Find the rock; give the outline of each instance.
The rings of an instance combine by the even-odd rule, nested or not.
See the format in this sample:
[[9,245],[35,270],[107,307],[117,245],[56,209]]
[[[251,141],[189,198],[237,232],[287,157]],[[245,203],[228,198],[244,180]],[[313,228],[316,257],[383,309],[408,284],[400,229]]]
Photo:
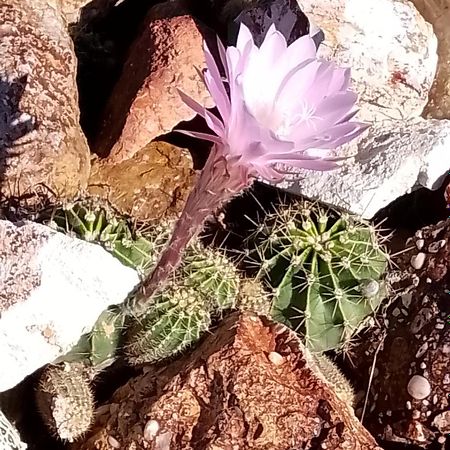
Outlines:
[[[290,0],[287,2],[281,2],[277,0],[272,0],[256,4],[255,6],[240,13],[233,23],[234,33],[237,37],[240,23],[244,23],[251,31],[256,45],[261,45],[271,25],[275,24],[277,30],[281,32],[289,45],[300,37],[309,33],[309,23],[308,19],[300,9],[296,0]],[[224,5],[223,14],[226,16],[233,16],[232,10],[238,10],[242,8],[242,3],[247,6],[252,2],[230,1]],[[232,39],[234,45],[236,38]]]
[[[118,82],[107,105],[99,134],[94,146],[97,153],[102,156],[110,155],[109,161],[116,163],[130,158],[157,136],[170,132],[175,125],[182,121],[187,121],[195,117],[195,113],[183,103],[177,89],[181,90],[205,106],[212,107],[213,102],[197,70],[206,66],[202,47],[202,32],[192,18],[187,15],[160,18],[160,12],[165,9],[158,9],[154,11],[150,10],[141,33],[132,46],[129,57]],[[182,10],[177,14],[183,14]]]
[[[80,15],[81,9],[93,0],[60,0],[62,10],[68,22],[69,23],[73,23],[78,21]],[[106,0],[109,1],[111,0]]]
[[287,328],[251,314],[240,315],[236,312],[224,320],[214,335],[208,335],[198,349],[164,368],[148,367],[139,375],[117,390],[108,403],[98,407],[94,428],[85,438],[72,446],[72,450],[104,449],[112,442],[119,448],[150,449],[249,449],[286,450],[294,448],[363,449],[380,449],[370,435],[356,419],[351,408],[340,400],[322,376],[308,351],[302,345],[295,334]]
[[317,172],[306,170],[297,170],[293,176],[277,186],[294,193],[304,195],[348,210],[365,218],[371,218],[382,208],[419,185],[432,189],[437,189],[443,181],[450,163],[450,121],[416,119],[408,122],[399,121],[373,125],[368,135],[340,150],[340,154],[350,155],[354,152],[356,156],[345,161],[342,168],[327,172]]
[[188,151],[162,142],[152,142],[139,151],[130,159],[117,163],[97,159],[93,164],[88,189],[90,194],[105,198],[120,212],[131,216],[136,220],[146,221],[160,218],[167,215],[175,215],[181,211],[194,180],[194,172],[192,168],[192,160]]
[[0,449],[5,450],[27,450],[27,445],[22,442],[20,438],[19,434],[13,424],[11,424],[0,409]]
[[[443,422],[443,414],[449,410],[450,400],[448,395],[450,382],[449,360],[450,348],[450,329],[447,324],[450,313],[450,280],[448,273],[450,266],[450,219],[418,231],[413,239],[405,244],[405,249],[393,262],[399,269],[401,275],[398,279],[403,283],[409,276],[412,282],[391,305],[386,311],[374,319],[376,325],[357,338],[351,348],[352,365],[349,369],[353,381],[362,389],[366,390],[370,373],[374,373],[365,414],[364,423],[376,438],[418,446],[425,449],[442,448],[440,444],[448,431]],[[418,240],[424,240],[423,251],[439,241],[446,241],[436,254],[428,252],[422,268],[416,269],[410,264],[411,257],[419,252],[416,245]],[[393,292],[399,292],[398,284],[394,283]],[[363,406],[360,402],[356,411]]]
[[363,2],[356,0],[298,0],[301,10],[325,33],[325,39],[319,49],[319,56],[335,61],[338,65],[351,67],[354,90],[359,94],[359,119],[371,122],[383,121],[387,119],[407,119],[419,116],[427,103],[429,91],[435,75],[437,63],[437,40],[432,28],[421,16],[412,3],[406,0],[370,0]]
[[0,392],[13,387],[34,371],[68,352],[77,342],[80,336],[90,330],[101,312],[110,305],[121,303],[139,281],[137,273],[121,263],[99,246],[68,237],[49,228],[32,222],[16,225],[6,221],[0,221],[0,367],[8,369],[0,371]]
[[72,196],[81,188],[86,186],[89,173],[89,148],[79,125],[78,96],[76,82],[76,70],[77,64],[71,40],[57,0],[3,0],[0,6],[0,33],[1,37],[0,56],[0,166],[0,192],[5,196],[31,194],[39,187],[62,196]]
[[412,2],[422,15],[433,27],[438,40],[438,64],[436,76],[429,95],[429,101],[424,112],[425,117],[440,119],[450,119],[450,30],[448,26],[450,19],[450,0],[412,0]]

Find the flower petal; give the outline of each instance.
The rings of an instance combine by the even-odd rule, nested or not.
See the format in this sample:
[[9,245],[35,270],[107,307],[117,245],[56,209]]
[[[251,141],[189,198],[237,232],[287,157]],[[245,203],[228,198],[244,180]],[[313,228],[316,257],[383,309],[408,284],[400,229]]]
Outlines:
[[219,137],[218,136],[206,133],[183,130],[181,130],[175,129],[174,132],[176,132],[190,136],[196,138],[212,142],[218,144],[222,144],[223,140]]

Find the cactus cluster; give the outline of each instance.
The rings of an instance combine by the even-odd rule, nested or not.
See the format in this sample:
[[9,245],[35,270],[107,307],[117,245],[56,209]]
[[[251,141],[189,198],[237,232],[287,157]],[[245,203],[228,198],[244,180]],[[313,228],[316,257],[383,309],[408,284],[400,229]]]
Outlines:
[[304,200],[268,215],[250,238],[250,252],[252,261],[258,266],[258,277],[265,278],[275,289],[272,313],[274,318],[286,324],[303,335],[307,345],[312,351],[319,352],[340,348],[359,329],[365,318],[376,310],[385,295],[383,276],[388,264],[388,256],[384,250],[376,229],[371,225],[346,213],[341,213]]
[[22,442],[18,432],[11,422],[8,420],[0,409],[0,450],[26,450],[27,445]]
[[69,442],[73,442],[87,431],[93,420],[94,414],[94,404],[93,395],[90,388],[90,380],[85,367],[82,363],[66,363],[48,366],[44,371],[41,377],[39,386],[36,392],[37,405],[46,425],[58,437]]

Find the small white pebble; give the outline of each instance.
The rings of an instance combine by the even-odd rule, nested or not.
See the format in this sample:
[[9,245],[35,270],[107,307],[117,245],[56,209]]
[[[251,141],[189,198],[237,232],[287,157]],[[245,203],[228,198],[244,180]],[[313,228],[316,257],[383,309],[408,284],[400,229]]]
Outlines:
[[406,403],[406,409],[410,410],[412,409],[412,405],[411,401],[408,400]]
[[109,435],[107,439],[108,444],[113,448],[115,449],[119,449],[121,447],[120,444],[117,439],[116,440],[113,436]]
[[399,308],[395,308],[392,312],[392,314],[394,317],[398,317],[399,316],[401,312]]
[[420,252],[416,255],[413,255],[411,258],[410,262],[412,267],[417,270],[419,270],[423,267],[425,260],[426,255],[422,252]]
[[426,364],[423,362],[422,362],[419,367],[423,370],[426,369]]
[[148,442],[150,442],[154,440],[158,433],[159,429],[159,423],[155,420],[149,420],[146,424],[144,430],[144,439]]
[[408,394],[412,397],[418,400],[422,400],[429,396],[431,392],[431,387],[429,381],[424,377],[420,375],[414,375],[410,380],[407,387]]
[[283,356],[276,352],[270,352],[268,356],[268,358],[274,365],[279,366],[283,364],[284,363],[284,359]]
[[416,242],[416,246],[418,250],[422,250],[423,246],[424,248],[425,241],[422,239],[418,239]]
[[420,415],[421,417],[420,411],[416,410],[413,410],[412,415],[412,419],[416,420],[420,418]]

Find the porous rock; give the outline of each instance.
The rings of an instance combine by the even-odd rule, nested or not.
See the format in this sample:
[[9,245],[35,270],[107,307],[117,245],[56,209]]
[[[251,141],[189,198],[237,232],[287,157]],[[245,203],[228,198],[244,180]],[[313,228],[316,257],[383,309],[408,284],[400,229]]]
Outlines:
[[437,63],[437,40],[431,25],[426,22],[411,2],[407,0],[369,0],[362,2],[358,0],[298,0],[301,9],[324,32],[325,38],[319,49],[318,55],[334,61],[339,65],[351,68],[353,87],[359,95],[359,118],[371,122],[392,119],[407,119],[419,116],[427,103],[429,91],[434,79]]
[[450,22],[450,0],[412,0],[412,2],[425,19],[432,25],[438,40],[438,64],[436,76],[429,94],[429,101],[424,112],[425,116],[429,118],[444,119],[450,119],[450,29],[448,25]]
[[[405,245],[405,251],[393,260],[400,274],[399,279],[404,286],[393,284],[393,292],[403,291],[386,311],[380,313],[373,327],[355,341],[350,349],[352,364],[349,370],[358,387],[365,390],[371,373],[374,374],[369,393],[364,423],[377,438],[387,441],[399,442],[424,448],[443,448],[442,442],[450,443],[444,417],[450,406],[448,393],[450,384],[449,360],[450,356],[450,329],[447,322],[450,312],[450,279],[448,275],[450,267],[450,220],[420,229]],[[418,241],[422,241],[419,246],[426,255],[424,263],[418,270],[411,265],[411,257],[418,253]],[[412,283],[405,290],[405,280],[409,277]],[[361,410],[363,401],[355,408]]]
[[340,400],[322,376],[310,355],[293,332],[285,327],[249,313],[241,315],[235,313],[224,320],[215,334],[207,337],[197,350],[164,368],[146,367],[141,374],[116,391],[108,403],[98,408],[96,424],[86,438],[72,446],[72,450],[103,449],[111,442],[124,449],[232,449],[249,449],[286,450],[294,448],[365,449],[381,450],[370,435],[356,419],[351,408]]
[[124,265],[99,246],[72,238],[35,223],[13,224],[7,221],[0,221],[0,367],[8,369],[0,371],[0,392],[13,387],[34,371],[68,352],[77,342],[81,335],[91,330],[100,313],[110,305],[121,303],[139,281],[137,273]]
[[212,100],[197,70],[205,67],[205,62],[202,44],[202,34],[193,18],[174,7],[169,9],[169,15],[161,18],[164,8],[151,9],[147,16],[141,33],[133,44],[121,76],[114,89],[104,114],[100,130],[94,146],[97,153],[102,156],[109,156],[109,160],[116,163],[130,158],[157,136],[170,132],[175,125],[182,121],[187,121],[195,117],[195,113],[182,102],[178,89],[207,107],[213,106]]
[[86,140],[79,125],[78,96],[76,82],[76,59],[71,39],[67,31],[58,0],[5,0],[0,3],[0,191],[3,196],[31,194],[37,186],[43,186],[51,192],[64,196],[70,196],[86,185],[89,172],[89,151]]
[[373,124],[368,134],[357,141],[342,148],[336,153],[342,155],[356,155],[344,161],[340,169],[327,172],[318,172],[307,170],[297,170],[278,186],[294,193],[300,194],[340,207],[367,218],[372,218],[379,210],[420,185],[434,190],[440,187],[450,166],[450,120],[425,120],[420,118],[409,121],[398,121]]

